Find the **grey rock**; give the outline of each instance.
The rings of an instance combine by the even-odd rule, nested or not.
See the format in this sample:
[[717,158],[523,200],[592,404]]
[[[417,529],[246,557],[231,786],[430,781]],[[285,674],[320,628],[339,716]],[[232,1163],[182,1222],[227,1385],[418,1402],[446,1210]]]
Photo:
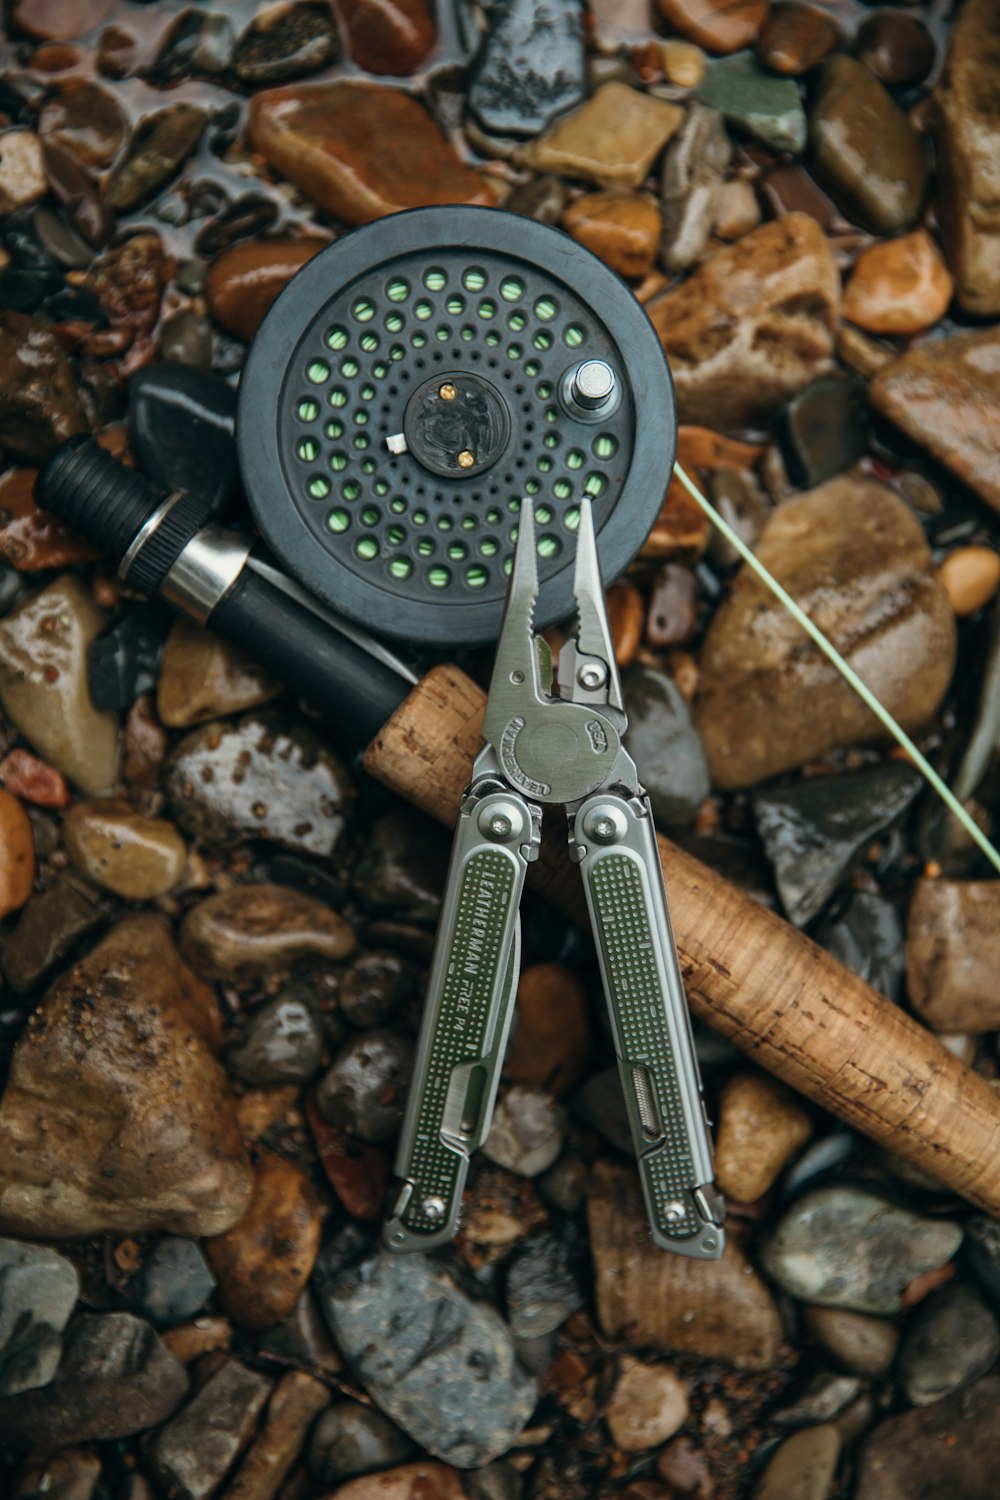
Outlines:
[[414,1444],[403,1431],[378,1410],[353,1401],[342,1401],[334,1404],[321,1415],[312,1431],[305,1460],[310,1475],[321,1484],[335,1484],[341,1480],[385,1469],[402,1462],[413,1452]]
[[575,1214],[583,1204],[586,1188],[587,1168],[583,1158],[569,1149],[559,1159],[554,1166],[541,1176],[537,1183],[539,1194],[547,1204],[565,1214]]
[[832,1421],[848,1408],[862,1390],[862,1383],[858,1376],[821,1372],[812,1378],[794,1401],[776,1411],[773,1419],[778,1426],[786,1428],[809,1426]]
[[216,513],[222,513],[240,485],[235,436],[236,392],[220,375],[194,366],[211,364],[211,329],[205,319],[185,311],[166,324],[161,335],[161,360],[143,367],[128,381],[130,443],[141,471],[163,488],[187,490],[208,500]]
[[375,1029],[352,1039],[341,1051],[317,1089],[317,1107],[325,1120],[368,1142],[382,1143],[392,1140],[398,1131],[405,1105],[407,1087],[413,1068],[414,1048],[411,1038],[387,1029]]
[[623,690],[629,721],[624,744],[641,769],[642,779],[649,795],[655,821],[666,828],[686,827],[693,823],[710,790],[709,769],[700,736],[692,721],[688,706],[674,680],[652,668],[640,665],[628,668],[623,677]]
[[[754,549],[763,531],[772,507],[766,491],[752,472],[732,472],[721,470],[709,476],[709,485],[712,502],[730,527],[749,548]],[[739,563],[740,557],[732,543],[714,527],[708,545],[708,556],[719,568],[731,569]]]
[[187,367],[206,369],[211,368],[213,349],[213,332],[210,320],[203,315],[191,310],[182,310],[164,323],[159,336],[159,356],[163,361]]
[[324,1033],[319,1019],[307,1001],[295,986],[290,986],[255,1011],[227,1055],[228,1070],[241,1080],[254,1084],[275,1084],[308,1081],[320,1066],[324,1044]]
[[446,874],[449,851],[447,841],[429,819],[408,810],[400,809],[386,814],[377,820],[368,832],[366,848],[354,871],[355,887],[366,908],[431,926],[437,921]]
[[488,1136],[482,1148],[483,1154],[490,1160],[524,1177],[534,1177],[548,1169],[559,1155],[565,1135],[565,1119],[563,1111],[550,1095],[541,1090],[522,1085],[515,1085],[509,1088],[497,1104]]
[[228,1358],[177,1416],[159,1431],[149,1448],[149,1465],[160,1486],[179,1500],[204,1500],[220,1483],[255,1427],[257,1418],[271,1390],[272,1381]]
[[320,1300],[337,1344],[379,1406],[430,1453],[459,1468],[482,1467],[508,1450],[530,1417],[536,1398],[536,1383],[517,1364],[510,1332],[493,1307],[471,1301],[442,1270],[420,1255],[400,1257],[379,1254],[323,1286]]
[[501,1460],[480,1469],[471,1471],[464,1477],[463,1486],[470,1500],[520,1500],[523,1490],[522,1476],[508,1463]]
[[487,5],[490,23],[471,71],[467,103],[484,128],[499,135],[538,135],[559,115],[583,101],[587,89],[580,0],[509,0],[504,4]]
[[612,1067],[592,1075],[571,1100],[571,1112],[575,1119],[595,1130],[619,1150],[628,1155],[632,1154],[631,1131],[618,1068]]
[[817,486],[847,469],[866,453],[870,442],[866,384],[852,375],[831,374],[811,383],[792,397],[778,413],[775,422],[775,434],[780,445],[787,473],[793,484],[805,489]]
[[559,223],[566,203],[566,188],[561,179],[551,174],[544,174],[517,188],[503,202],[504,211],[517,213],[551,225]]
[[772,1455],[762,1476],[753,1492],[753,1500],[827,1500],[833,1490],[835,1473],[841,1450],[841,1438],[835,1427],[822,1425],[800,1431],[785,1440]]
[[852,891],[837,911],[826,916],[814,934],[816,941],[849,969],[889,999],[898,1001],[902,994],[905,964],[903,923],[897,905],[876,892]]
[[[29,1458],[17,1474],[10,1500],[91,1500],[101,1477],[101,1462],[97,1455],[84,1449],[70,1449],[48,1457]],[[135,1497],[122,1495],[120,1500],[135,1500]]]
[[249,84],[267,87],[312,73],[337,61],[340,53],[338,32],[328,6],[315,0],[304,0],[279,12],[276,19],[267,14],[255,20],[240,37],[233,56],[232,65],[239,78]]
[[900,1311],[902,1292],[915,1277],[940,1267],[955,1254],[962,1240],[962,1226],[948,1220],[923,1218],[858,1186],[838,1184],[815,1189],[790,1206],[765,1244],[760,1259],[769,1276],[791,1295],[806,1301],[886,1316]]
[[663,227],[661,258],[666,271],[677,272],[688,269],[701,259],[708,245],[733,149],[720,113],[694,102],[678,133],[667,149],[663,162],[661,200]]
[[983,1216],[975,1216],[965,1221],[965,1237],[962,1249],[962,1258],[983,1293],[995,1311],[1000,1312],[1000,1220]]
[[321,1375],[335,1373],[342,1369],[342,1362],[332,1344],[312,1291],[308,1287],[299,1297],[292,1311],[284,1320],[262,1334],[256,1344],[259,1354],[283,1364],[290,1364]]
[[188,1389],[188,1376],[182,1364],[164,1346],[151,1325],[128,1313],[82,1314],[71,1323],[65,1335],[63,1357],[54,1378],[45,1387],[0,1400],[0,1440],[43,1453],[69,1445],[118,1439],[160,1424],[174,1411]]
[[54,1377],[62,1352],[62,1334],[78,1296],[79,1282],[76,1270],[70,1262],[50,1248],[8,1239],[0,1239],[0,1396],[10,1396],[46,1385]]
[[544,1234],[532,1240],[514,1255],[507,1272],[506,1299],[508,1318],[512,1332],[517,1339],[531,1340],[552,1332],[584,1305],[581,1286],[571,1264],[569,1248],[565,1240],[554,1234]]
[[915,1408],[888,1419],[875,1428],[862,1447],[858,1463],[854,1500],[960,1500],[996,1500],[996,1476],[1000,1468],[1000,1422],[996,1421],[1000,1403],[1000,1376],[990,1375],[964,1391],[957,1392],[928,1408]]
[[920,1304],[905,1328],[899,1357],[899,1379],[908,1401],[914,1406],[927,1406],[969,1385],[989,1371],[1000,1355],[1000,1328],[993,1314],[969,1286],[960,1282],[952,1282],[934,1293]]
[[415,965],[393,952],[368,951],[359,955],[350,965],[342,977],[338,995],[341,1015],[352,1025],[364,1029],[385,1024],[414,995],[418,971]]
[[172,1326],[194,1317],[201,1309],[215,1286],[215,1279],[196,1240],[167,1234],[155,1243],[133,1283],[138,1312],[160,1326]]
[[878,1378],[887,1374],[895,1359],[899,1342],[898,1328],[888,1320],[839,1308],[808,1306],[804,1311],[805,1325],[809,1333],[816,1337],[841,1365],[858,1374]]
[[804,150],[807,139],[807,123],[798,87],[794,79],[777,77],[763,68],[751,53],[742,53],[736,56],[723,58],[711,63],[698,92],[700,101],[723,114],[728,121],[772,149],[799,154]]

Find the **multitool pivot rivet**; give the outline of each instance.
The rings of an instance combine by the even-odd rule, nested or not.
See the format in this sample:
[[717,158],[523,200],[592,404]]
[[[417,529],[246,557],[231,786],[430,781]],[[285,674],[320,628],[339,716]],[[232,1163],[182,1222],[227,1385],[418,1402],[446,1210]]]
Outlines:
[[624,816],[618,808],[604,804],[598,804],[586,814],[583,825],[585,835],[600,844],[609,845],[615,843],[624,835],[626,827]]
[[580,687],[589,691],[597,690],[603,686],[606,680],[606,672],[603,667],[595,663],[581,665],[577,674],[577,681]]
[[511,824],[509,819],[501,814],[496,814],[490,820],[489,826],[491,832],[499,838],[506,838],[509,834],[511,830]]
[[509,802],[495,802],[481,810],[478,820],[479,829],[487,839],[496,842],[504,842],[521,832],[523,824],[521,814],[515,805]]
[[421,1205],[423,1214],[428,1218],[434,1220],[440,1219],[444,1216],[446,1206],[443,1200],[437,1196],[429,1196],[423,1200]]
[[680,1200],[674,1200],[665,1204],[664,1209],[664,1216],[669,1223],[677,1223],[684,1219],[685,1215],[685,1206]]

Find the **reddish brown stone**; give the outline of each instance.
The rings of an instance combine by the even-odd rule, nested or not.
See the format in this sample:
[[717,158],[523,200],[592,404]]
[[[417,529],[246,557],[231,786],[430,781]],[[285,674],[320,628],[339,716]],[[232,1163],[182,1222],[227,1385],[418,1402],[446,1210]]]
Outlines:
[[206,277],[205,290],[211,314],[219,325],[243,341],[250,342],[275,299],[298,270],[325,245],[326,241],[299,238],[240,242],[221,253],[212,264]]
[[0,919],[23,906],[32,892],[35,870],[35,852],[32,825],[20,801],[11,792],[0,789]]
[[623,277],[636,278],[644,276],[652,267],[660,244],[662,225],[659,209],[650,199],[633,194],[606,191],[585,195],[574,202],[562,217],[563,228]]
[[347,32],[349,52],[360,68],[373,74],[387,76],[405,76],[414,72],[427,56],[437,39],[436,29],[425,0],[338,0],[338,7]]
[[517,990],[516,1027],[504,1061],[504,1073],[509,1079],[546,1089],[558,1098],[563,1098],[580,1082],[590,1066],[592,1047],[586,998],[583,987],[577,976],[563,964],[542,961],[523,970]]
[[691,468],[732,472],[741,472],[753,468],[765,452],[763,445],[743,442],[727,438],[704,427],[693,425],[681,425],[678,430],[676,461],[687,470]]
[[104,254],[89,278],[89,288],[101,303],[113,325],[130,328],[137,338],[151,334],[158,320],[162,295],[170,273],[170,267],[159,236],[150,232],[142,232],[113,246]]
[[695,561],[703,554],[708,544],[710,524],[706,516],[677,477],[672,475],[662,509],[642,549],[641,557],[662,560],[668,559]]
[[645,611],[643,596],[637,588],[625,580],[619,580],[606,591],[606,606],[617,665],[622,668],[628,665],[634,657],[641,641]]
[[376,1222],[382,1218],[389,1178],[389,1158],[381,1148],[359,1141],[324,1121],[311,1098],[306,1102],[306,1113],[320,1162],[337,1196],[352,1216],[364,1222]]
[[720,54],[735,52],[753,43],[768,14],[768,0],[658,0],[660,13],[671,28],[713,53]]
[[20,747],[11,751],[0,763],[0,781],[8,790],[24,800],[38,806],[59,809],[67,806],[70,800],[70,794],[66,781],[60,772],[26,749]]
[[142,695],[133,702],[126,717],[125,737],[124,778],[131,785],[141,787],[157,786],[169,745],[168,736],[157,718],[150,695]]
[[70,531],[52,515],[40,509],[34,501],[33,492],[37,471],[30,469],[14,469],[0,477],[0,558],[20,571],[27,572],[56,568],[94,561],[101,556],[99,550]]
[[839,32],[837,25],[829,14],[809,4],[790,3],[775,6],[761,30],[757,43],[758,54],[768,69],[781,74],[799,76],[817,66],[838,44]]
[[99,24],[111,8],[112,0],[16,0],[11,9],[11,19],[15,28],[39,40],[65,40],[81,36]]
[[415,98],[394,88],[352,80],[276,89],[256,95],[249,106],[250,140],[276,170],[284,174],[328,213],[351,224],[362,224],[394,212],[423,205],[453,203],[491,205],[496,196],[483,178],[458,161],[442,132]]

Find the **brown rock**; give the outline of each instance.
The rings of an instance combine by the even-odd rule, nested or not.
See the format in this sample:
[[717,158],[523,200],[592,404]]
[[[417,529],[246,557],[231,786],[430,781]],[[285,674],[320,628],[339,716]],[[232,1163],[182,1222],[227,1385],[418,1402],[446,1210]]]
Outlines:
[[257,1329],[273,1327],[291,1312],[310,1275],[318,1251],[320,1231],[319,1206],[312,1184],[298,1166],[272,1153],[261,1153],[255,1172],[253,1195],[245,1216],[225,1234],[206,1241],[204,1248],[218,1283],[218,1293],[226,1311],[239,1326]]
[[722,1361],[747,1370],[766,1370],[775,1366],[782,1337],[781,1320],[770,1291],[731,1238],[720,1261],[703,1262],[661,1252],[650,1239],[637,1176],[631,1164],[603,1159],[595,1163],[588,1195],[588,1218],[594,1265],[597,1308],[601,1326],[609,1338],[626,1340],[628,1347],[670,1349]]
[[636,587],[625,580],[619,580],[606,591],[606,606],[609,624],[617,665],[622,669],[632,661],[641,642],[645,609],[643,596]]
[[162,921],[150,913],[125,918],[95,949],[58,980],[35,1011],[13,1052],[7,1086],[0,1105],[0,1154],[7,1168],[0,1196],[0,1231],[45,1239],[166,1229],[182,1235],[217,1234],[239,1221],[250,1200],[253,1179],[236,1128],[226,1078],[214,1055],[218,1022],[213,995],[181,963]]
[[[888,488],[872,480],[843,475],[779,507],[769,518],[756,554],[859,673],[871,689],[907,729],[917,729],[935,713],[950,681],[955,659],[955,623],[945,592],[935,575],[922,527],[908,506]],[[875,739],[882,733],[876,719],[816,648],[807,643],[800,627],[744,566],[711,623],[703,648],[695,720],[703,739],[714,786],[725,789],[749,786],[840,747]]]
[[162,1341],[174,1356],[184,1364],[188,1364],[208,1353],[228,1350],[232,1341],[233,1329],[228,1320],[220,1316],[203,1316],[190,1323],[166,1330],[161,1335]]
[[32,497],[37,471],[32,469],[12,469],[0,478],[0,558],[19,570],[25,572],[57,568],[94,561],[102,555],[97,548],[73,534],[53,516],[39,508]]
[[17,797],[41,807],[60,809],[68,805],[71,799],[67,785],[60,773],[25,749],[18,746],[0,761],[0,782]]
[[241,241],[222,252],[209,267],[205,284],[205,292],[211,314],[220,326],[245,342],[250,342],[273,302],[297,271],[328,243],[322,240],[301,238]]
[[32,465],[43,460],[63,441],[88,429],[67,357],[50,329],[23,313],[0,310],[0,445],[11,459]]
[[844,1367],[857,1374],[878,1378],[887,1374],[894,1361],[899,1342],[899,1329],[887,1319],[843,1308],[806,1305],[804,1312],[806,1327]]
[[413,73],[425,59],[436,41],[436,29],[426,0],[339,0],[339,11],[346,29],[351,56],[360,68],[373,74],[387,76],[405,76]]
[[716,1180],[723,1194],[740,1203],[753,1203],[768,1191],[784,1166],[812,1134],[812,1119],[791,1091],[767,1075],[756,1072],[740,1072],[729,1078],[723,1090],[719,1107],[719,1123],[716,1147]]
[[458,161],[441,131],[414,97],[395,89],[354,79],[304,86],[296,85],[257,94],[250,103],[249,132],[253,146],[325,211],[351,224],[362,224],[402,209],[438,203],[493,204],[495,196],[485,179]]
[[945,558],[938,569],[938,575],[947,593],[954,612],[960,618],[976,613],[990,603],[1000,586],[1000,555],[993,548],[985,546],[969,546],[956,549]]
[[101,22],[111,8],[112,0],[15,0],[11,7],[12,19],[16,27],[30,36],[43,40],[66,40],[83,35]]
[[837,47],[840,37],[837,25],[829,14],[812,5],[793,3],[774,5],[757,38],[757,52],[762,62],[772,71],[784,75],[799,76],[814,68]]
[[231,1358],[225,1358],[203,1383],[191,1401],[154,1436],[145,1453],[145,1466],[154,1476],[161,1491],[173,1500],[206,1500],[218,1487],[241,1450],[248,1444],[273,1382]]
[[831,367],[834,335],[840,308],[840,278],[829,244],[816,222],[803,213],[789,213],[782,219],[764,225],[709,258],[680,287],[648,306],[649,315],[670,358],[682,421],[715,428],[741,426],[766,421],[776,406]]
[[179,946],[184,958],[204,979],[234,981],[257,978],[308,960],[337,961],[351,954],[357,943],[351,927],[334,911],[317,900],[285,886],[265,884],[236,886],[207,898],[187,913],[181,927]]
[[604,1416],[614,1445],[626,1452],[641,1452],[658,1446],[674,1435],[687,1419],[689,1408],[686,1388],[667,1365],[660,1363],[645,1364],[628,1356],[622,1359],[621,1370]]
[[739,473],[753,468],[763,455],[764,445],[741,442],[725,437],[704,427],[692,425],[682,425],[678,428],[677,443],[677,462],[687,470],[694,468]]
[[583,986],[574,972],[556,962],[542,962],[530,966],[522,972],[517,991],[514,1033],[504,1060],[503,1074],[516,1082],[544,1088],[556,1098],[564,1098],[582,1079],[589,1067],[592,1051],[587,1002]]
[[661,43],[660,56],[664,75],[667,81],[679,87],[689,89],[697,88],[704,78],[707,67],[707,60],[703,51],[694,44],[671,40]]
[[600,86],[588,101],[558,122],[550,132],[529,142],[520,152],[522,162],[536,172],[549,172],[595,182],[606,187],[640,188],[660,151],[681,125],[684,113],[680,107],[636,90],[621,82],[611,81]]
[[1000,325],[923,343],[884,368],[870,386],[870,399],[877,410],[889,418],[919,445],[927,449],[995,509],[1000,510],[1000,447],[996,440],[996,415],[1000,405]]
[[129,129],[127,117],[113,94],[95,83],[84,82],[47,101],[39,115],[39,133],[43,138],[52,137],[73,153],[83,165],[90,167],[107,167],[124,144]]
[[359,1140],[342,1129],[329,1124],[321,1117],[312,1097],[307,1097],[305,1111],[320,1163],[337,1196],[351,1216],[364,1222],[377,1222],[382,1218],[390,1173],[390,1161],[385,1151],[379,1147]]
[[1000,1028],[1000,880],[967,882],[925,879],[916,882],[907,918],[906,967],[908,996],[915,1011],[934,1031],[978,1034]]
[[880,334],[913,334],[930,327],[945,315],[951,298],[953,283],[934,242],[925,229],[919,229],[898,239],[876,244],[859,256],[845,290],[843,310],[846,318],[867,331]]
[[431,1461],[418,1461],[376,1474],[359,1477],[339,1486],[335,1492],[336,1500],[466,1500],[467,1495],[460,1472],[449,1466]]
[[943,77],[936,93],[937,114],[936,135],[939,161],[938,182],[941,230],[947,257],[955,277],[958,303],[965,312],[979,316],[1000,315],[1000,47],[1000,11],[992,0],[967,0],[956,15]]
[[672,473],[661,511],[641,550],[641,558],[648,559],[696,562],[706,550],[710,535],[710,522],[677,476]]
[[162,723],[170,728],[184,728],[269,702],[282,691],[281,685],[273,680],[233,645],[191,621],[181,618],[172,627],[164,649],[157,685],[157,712]]
[[41,142],[35,132],[19,129],[0,130],[0,214],[7,215],[34,204],[44,197],[47,189]]
[[703,1451],[695,1446],[689,1437],[675,1438],[659,1455],[656,1464],[657,1473],[666,1481],[671,1495],[671,1500],[712,1500],[715,1490],[707,1459]]
[[129,707],[125,723],[123,776],[130,786],[148,788],[158,785],[169,746],[168,736],[157,718],[150,694],[142,694]]
[[187,847],[173,824],[168,820],[140,815],[125,802],[98,800],[78,802],[67,811],[63,821],[63,840],[68,853],[79,871],[99,885],[129,900],[149,900],[167,893],[181,879],[187,856]]
[[1000,1462],[1000,1425],[996,1418],[1000,1397],[1000,1376],[990,1375],[968,1388],[958,1391],[929,1407],[912,1409],[881,1422],[864,1442],[858,1462],[854,1500],[918,1500],[922,1496],[961,1496],[963,1500],[992,1500],[996,1490],[995,1478]]
[[35,871],[35,855],[34,836],[31,822],[20,801],[8,791],[0,789],[0,920],[22,907],[32,893]]
[[762,213],[754,185],[742,179],[732,179],[721,184],[717,196],[713,230],[718,237],[728,242],[738,240],[761,224]]
[[806,1428],[785,1439],[769,1459],[765,1470],[753,1492],[754,1500],[824,1500],[832,1493],[842,1442],[838,1429],[829,1423]]
[[662,228],[658,208],[651,199],[632,194],[605,191],[585,195],[575,201],[563,215],[562,225],[573,237],[603,260],[621,276],[639,279],[650,270],[656,257]]
[[752,44],[767,16],[769,0],[658,0],[660,13],[668,25],[712,53],[721,54],[734,52]]
[[303,1371],[291,1371],[280,1379],[271,1397],[263,1427],[243,1461],[234,1480],[226,1488],[226,1500],[273,1500],[291,1466],[302,1450],[308,1430],[317,1414],[330,1403],[330,1392],[322,1382]]
[[102,304],[114,329],[125,331],[140,340],[152,335],[159,319],[162,296],[169,275],[169,267],[163,245],[158,235],[150,232],[141,232],[114,244],[105,252],[88,278],[89,288]]

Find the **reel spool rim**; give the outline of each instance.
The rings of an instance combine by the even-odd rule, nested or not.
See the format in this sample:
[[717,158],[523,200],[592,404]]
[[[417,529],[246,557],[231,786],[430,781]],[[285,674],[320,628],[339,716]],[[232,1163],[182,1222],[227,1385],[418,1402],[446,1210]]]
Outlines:
[[[275,300],[254,337],[240,381],[236,427],[240,466],[250,511],[265,542],[298,583],[339,614],[385,637],[428,646],[476,646],[497,637],[504,599],[402,599],[357,575],[319,544],[293,503],[277,503],[288,492],[281,459],[280,423],[287,418],[280,395],[294,352],[333,296],[367,270],[376,270],[393,256],[454,248],[511,255],[568,286],[610,331],[622,353],[622,376],[630,381],[635,412],[635,438],[623,491],[632,497],[624,507],[618,497],[597,533],[597,544],[606,585],[614,581],[638,553],[660,512],[676,450],[676,399],[665,352],[646,312],[623,281],[593,253],[558,229],[493,207],[434,205],[388,215],[352,230],[304,264]],[[535,628],[542,629],[573,614],[571,556],[560,569],[541,580]],[[338,278],[332,288],[327,266],[336,253]],[[637,507],[635,496],[652,498]]]

